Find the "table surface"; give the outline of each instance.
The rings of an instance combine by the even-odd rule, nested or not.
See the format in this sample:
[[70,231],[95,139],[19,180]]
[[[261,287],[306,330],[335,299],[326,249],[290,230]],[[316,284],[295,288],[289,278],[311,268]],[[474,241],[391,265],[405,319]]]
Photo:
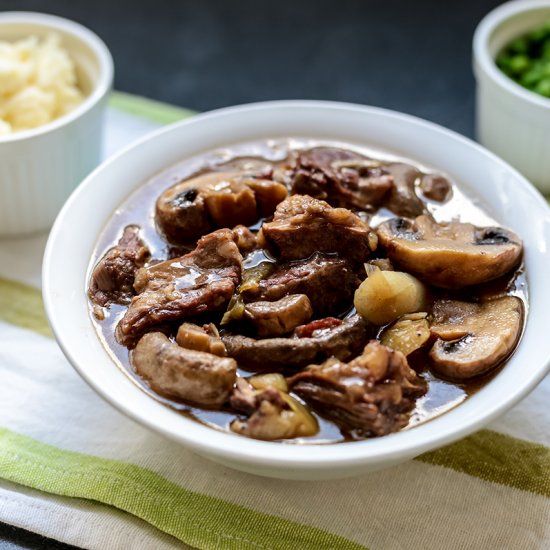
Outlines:
[[[279,0],[275,2],[259,2],[255,0],[116,0],[95,0],[91,2],[68,0],[0,0],[0,11],[22,10],[52,13],[78,21],[95,31],[107,44],[114,57],[117,89],[201,111],[237,104],[274,99],[319,99],[347,101],[398,110],[436,122],[470,137],[474,136],[475,85],[471,69],[471,39],[477,22],[499,2],[495,0],[466,0],[459,2],[392,0]],[[72,547],[0,523],[0,549],[40,548],[63,549]]]

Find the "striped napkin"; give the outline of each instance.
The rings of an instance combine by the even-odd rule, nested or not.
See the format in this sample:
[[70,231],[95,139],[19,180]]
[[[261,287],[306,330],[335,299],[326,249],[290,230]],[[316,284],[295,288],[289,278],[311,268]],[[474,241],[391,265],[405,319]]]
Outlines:
[[[194,547],[212,549],[427,549],[550,549],[550,379],[546,379],[529,397],[487,429],[450,446],[388,470],[341,481],[297,482],[266,479],[234,471],[210,462],[132,422],[101,400],[75,373],[52,338],[44,314],[39,290],[41,258],[46,236],[0,242],[0,520],[81,547],[93,549],[143,548],[166,549]],[[114,94],[108,113],[107,154],[149,130],[189,115],[186,111],[126,95]]]

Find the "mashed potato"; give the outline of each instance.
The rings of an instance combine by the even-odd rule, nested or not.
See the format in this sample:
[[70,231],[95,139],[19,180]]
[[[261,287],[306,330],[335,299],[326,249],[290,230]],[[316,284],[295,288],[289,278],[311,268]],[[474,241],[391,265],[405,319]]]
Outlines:
[[77,79],[74,64],[67,52],[61,46],[61,41],[59,35],[53,34],[41,40],[34,36],[12,43],[0,42],[0,135],[41,126],[73,110],[84,98],[77,85]]

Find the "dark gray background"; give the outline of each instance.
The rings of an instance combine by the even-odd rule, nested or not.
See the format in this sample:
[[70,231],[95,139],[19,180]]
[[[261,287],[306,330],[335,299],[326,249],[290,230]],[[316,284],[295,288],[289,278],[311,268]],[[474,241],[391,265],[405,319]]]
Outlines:
[[[0,0],[0,11],[24,10],[54,13],[83,23],[103,38],[113,54],[116,70],[115,87],[119,89],[198,110],[206,110],[229,105],[271,99],[331,99],[375,105],[410,113],[436,122],[469,136],[474,135],[474,82],[471,70],[471,38],[477,22],[499,2],[495,0],[367,0],[138,0]],[[65,548],[45,539],[0,524],[0,548]]]

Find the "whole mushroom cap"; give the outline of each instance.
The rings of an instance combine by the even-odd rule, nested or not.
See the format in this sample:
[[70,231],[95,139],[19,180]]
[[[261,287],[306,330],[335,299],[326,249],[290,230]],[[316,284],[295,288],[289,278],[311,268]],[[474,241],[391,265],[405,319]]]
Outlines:
[[413,220],[402,218],[393,218],[379,225],[377,232],[380,245],[385,249],[390,260],[403,270],[414,274],[426,282],[438,287],[455,289],[483,283],[497,278],[507,273],[519,262],[523,248],[520,238],[511,231],[500,227],[477,227],[468,223],[454,222],[439,224],[429,217],[422,215]]

